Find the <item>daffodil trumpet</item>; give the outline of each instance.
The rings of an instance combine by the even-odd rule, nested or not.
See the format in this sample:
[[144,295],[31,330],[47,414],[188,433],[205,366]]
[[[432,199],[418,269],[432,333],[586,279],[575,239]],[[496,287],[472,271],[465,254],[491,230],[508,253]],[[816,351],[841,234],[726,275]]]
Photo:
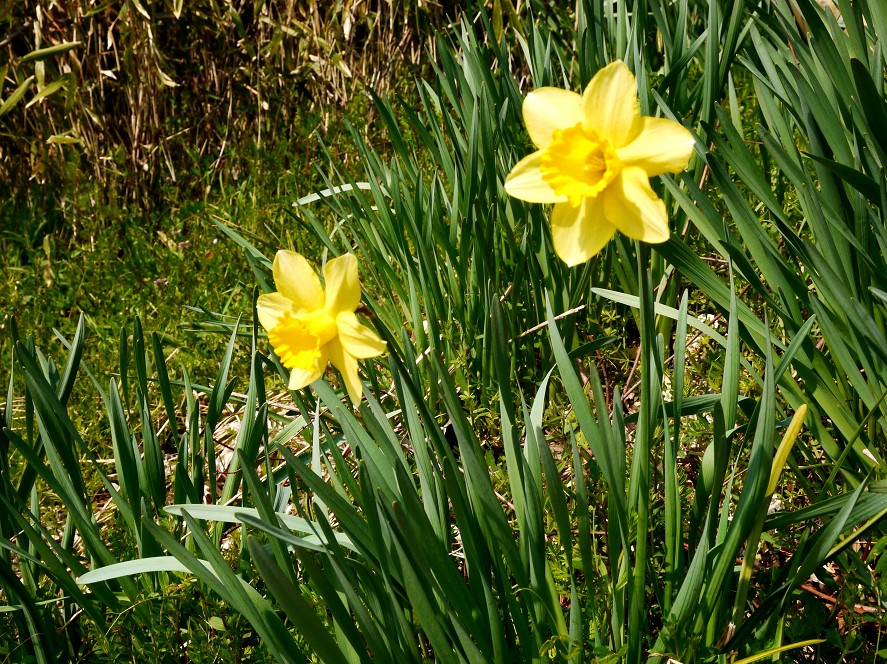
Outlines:
[[505,180],[505,190],[510,195],[529,202],[554,204],[551,216],[551,232],[555,253],[570,266],[586,262],[603,248],[617,230],[632,238],[649,243],[659,243],[668,240],[669,230],[665,207],[651,187],[649,178],[668,172],[675,173],[686,168],[694,146],[694,136],[680,124],[669,119],[640,116],[635,77],[623,62],[617,61],[603,68],[594,76],[582,95],[562,89],[543,87],[528,93],[523,105],[523,116],[529,136],[538,149],[515,165]]
[[358,373],[358,360],[378,356],[385,351],[386,345],[375,332],[358,321],[356,311],[360,305],[361,294],[356,257],[350,253],[328,260],[323,269],[325,289],[314,269],[303,256],[293,251],[281,250],[276,254],[273,264],[273,276],[277,292],[259,295],[257,309],[259,321],[268,334],[269,341],[284,366],[290,370],[288,389],[295,390],[302,389],[321,377],[330,361],[339,371],[352,404],[358,405],[362,399],[363,385]]

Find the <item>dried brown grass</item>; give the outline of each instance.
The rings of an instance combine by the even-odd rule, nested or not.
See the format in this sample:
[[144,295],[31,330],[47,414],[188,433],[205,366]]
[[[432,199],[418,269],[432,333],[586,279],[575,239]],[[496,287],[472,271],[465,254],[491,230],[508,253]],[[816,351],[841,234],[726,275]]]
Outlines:
[[[164,186],[191,183],[193,197],[205,196],[221,170],[237,175],[251,166],[248,155],[304,137],[312,127],[324,129],[347,102],[371,89],[384,93],[412,67],[421,61],[434,25],[443,24],[443,8],[423,0],[169,0],[150,4],[135,0],[0,0],[0,99],[9,103],[0,112],[0,179],[12,195],[27,194],[36,188],[69,185],[90,191],[91,204],[131,202],[144,211],[156,207]],[[71,47],[52,53],[42,49]],[[100,186],[82,187],[92,180]]]

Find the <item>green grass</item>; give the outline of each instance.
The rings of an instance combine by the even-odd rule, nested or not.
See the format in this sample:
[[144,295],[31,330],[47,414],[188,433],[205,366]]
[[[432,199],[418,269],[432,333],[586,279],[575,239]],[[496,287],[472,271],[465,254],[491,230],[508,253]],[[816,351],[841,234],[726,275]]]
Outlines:
[[[284,210],[297,193],[317,186],[318,181],[305,152],[305,144],[317,144],[315,136],[305,135],[299,141],[253,157],[253,169],[237,182],[217,187],[205,200],[187,201],[192,196],[187,182],[164,193],[167,209],[149,214],[111,206],[63,211],[73,223],[61,219],[47,225],[39,217],[42,206],[14,208],[15,201],[7,201],[0,233],[4,273],[0,293],[5,302],[0,354],[4,358],[0,381],[5,385],[10,381],[9,360],[13,353],[12,321],[48,355],[62,362],[67,352],[58,335],[70,342],[82,317],[86,334],[80,378],[69,400],[71,421],[87,446],[99,459],[112,460],[109,423],[99,396],[84,373],[85,368],[105,389],[112,376],[119,382],[121,329],[131,345],[133,320],[140,318],[146,335],[157,333],[173,379],[180,379],[185,370],[198,385],[212,383],[228,338],[206,322],[221,314],[235,319],[251,308],[252,289],[249,265],[214,223],[218,221],[267,238],[269,248],[277,242],[274,237],[292,237]],[[145,634],[143,619],[129,607],[108,611],[101,625],[88,620],[73,633],[83,655],[111,662],[138,652],[149,662],[184,654],[191,661],[260,661],[262,649],[258,638],[240,618],[198,584],[171,578],[165,588],[151,587],[139,602],[155,618]],[[133,554],[133,540],[115,509],[106,507],[109,498],[95,469],[86,464],[82,471],[91,492],[96,492],[93,508],[101,514],[101,531],[115,557],[128,560]],[[67,516],[65,508],[42,481],[36,485],[42,518],[49,529],[60,534]],[[26,417],[25,401],[17,396],[9,403],[16,427]],[[249,375],[248,359],[239,354],[233,361],[232,375]],[[343,150],[348,144],[347,137],[334,125],[327,135]],[[176,446],[168,428],[162,439],[167,459],[174,458]],[[99,195],[101,191],[70,189],[81,203]],[[212,616],[225,616],[227,627],[223,632],[208,625]],[[14,480],[21,481],[22,459],[13,453]],[[148,395],[151,403],[161,403],[161,394],[152,385]],[[22,651],[3,651],[14,662]],[[44,580],[41,593],[52,591]],[[222,415],[230,418],[236,405]],[[220,429],[220,441],[229,435]],[[246,389],[242,378],[237,389]]]

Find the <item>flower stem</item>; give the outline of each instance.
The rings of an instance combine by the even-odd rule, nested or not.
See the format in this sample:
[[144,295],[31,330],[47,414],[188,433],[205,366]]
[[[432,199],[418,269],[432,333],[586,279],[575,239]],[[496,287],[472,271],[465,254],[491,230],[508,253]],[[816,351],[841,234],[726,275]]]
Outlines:
[[658,382],[657,359],[654,319],[654,305],[650,264],[650,248],[646,243],[636,242],[640,311],[640,355],[641,387],[639,413],[629,487],[629,505],[633,506],[636,525],[633,541],[634,547],[634,565],[628,612],[628,662],[638,662],[642,661],[644,637],[649,633],[648,617],[646,613],[646,572],[649,523],[651,443],[655,419],[655,406],[654,391]]

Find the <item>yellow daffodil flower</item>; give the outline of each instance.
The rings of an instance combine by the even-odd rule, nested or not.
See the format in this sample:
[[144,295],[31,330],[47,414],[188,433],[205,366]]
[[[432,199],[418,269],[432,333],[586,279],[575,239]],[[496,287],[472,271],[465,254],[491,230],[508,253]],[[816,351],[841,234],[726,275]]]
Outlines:
[[600,251],[617,230],[632,238],[651,243],[665,242],[670,235],[664,204],[651,188],[649,178],[667,172],[678,172],[687,166],[695,140],[686,128],[668,119],[640,116],[635,77],[623,62],[617,61],[598,71],[581,96],[571,91],[545,87],[529,93],[523,104],[523,116],[530,137],[539,150],[520,161],[506,177],[505,189],[508,194],[529,202],[555,204],[551,216],[551,228],[554,247],[559,257],[570,266],[583,263]]
[[356,406],[362,398],[363,385],[358,374],[357,360],[377,356],[384,352],[386,345],[371,329],[359,323],[355,313],[361,297],[356,256],[348,254],[332,259],[324,266],[325,291],[315,270],[303,256],[293,251],[280,250],[276,255],[273,264],[273,276],[278,292],[260,295],[257,302],[258,319],[267,332],[269,340],[284,366],[290,369],[289,390],[302,389],[320,377],[330,361],[340,372],[351,400]]

